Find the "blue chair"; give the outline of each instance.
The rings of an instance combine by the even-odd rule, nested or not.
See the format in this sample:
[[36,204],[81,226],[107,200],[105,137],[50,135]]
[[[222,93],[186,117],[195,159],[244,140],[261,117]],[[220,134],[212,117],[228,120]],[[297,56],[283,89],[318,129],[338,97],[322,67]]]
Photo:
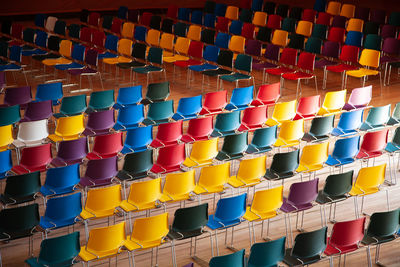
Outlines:
[[282,261],[284,257],[285,253],[285,247],[286,237],[282,237],[278,239],[265,242],[257,243],[253,244],[250,250],[250,255],[249,255],[247,267],[255,267],[278,266],[278,263]]
[[238,110],[228,113],[219,113],[216,117],[214,128],[213,132],[211,133],[211,137],[220,137],[235,134],[241,123],[240,114],[242,113]]
[[221,16],[224,17],[226,12],[227,6],[226,4],[222,3],[216,3],[215,8],[215,12],[213,13],[217,16]]
[[[85,49],[87,48],[83,45],[79,44],[74,44],[71,56],[71,58],[77,61],[84,61]],[[85,66],[76,62],[73,62],[69,64],[58,64],[54,66],[56,69],[65,71],[66,70],[80,68],[84,68]]]
[[72,193],[76,188],[80,180],[80,164],[75,164],[61,167],[53,168],[48,169],[46,173],[46,179],[44,185],[40,188],[40,192],[44,197],[48,197],[58,195]]
[[12,157],[11,150],[7,150],[0,152],[0,181],[8,176],[8,173],[11,169],[13,165],[12,162]]
[[215,28],[216,19],[216,15],[211,13],[206,13],[204,16],[204,26],[207,27],[211,28]]
[[[34,43],[36,46],[46,48],[48,36],[46,32],[39,30],[37,30],[36,33],[35,43]],[[43,55],[47,53],[48,52],[37,47],[37,49],[27,50],[23,50],[22,53],[23,56]]]
[[357,134],[359,129],[362,124],[364,110],[360,109],[358,110],[351,111],[349,112],[345,112],[341,114],[339,121],[336,128],[333,129],[331,133],[334,136],[338,136],[342,137]]
[[360,129],[364,131],[378,129],[376,128],[384,127],[387,123],[389,121],[390,117],[391,104],[386,105],[378,107],[373,107],[370,109],[366,119],[362,125],[361,125]]
[[215,44],[217,47],[225,49],[228,49],[229,45],[230,38],[231,36],[229,34],[225,33],[219,32],[216,37]]
[[345,45],[350,45],[354,46],[361,47],[363,42],[363,33],[355,31],[349,31],[347,34],[345,41]]
[[273,125],[275,126],[269,127],[256,129],[254,132],[253,137],[251,142],[248,146],[246,152],[246,153],[251,154],[264,153],[269,151],[272,150],[273,145],[276,141],[277,137],[277,125]]
[[328,2],[325,0],[316,0],[314,4],[313,9],[318,12],[325,12],[326,8],[326,4]]
[[[11,62],[9,63],[8,64],[0,65],[0,71],[15,71],[22,70],[22,69],[21,65],[20,65],[13,63],[12,62],[16,62],[21,63],[22,48],[23,47],[14,45],[9,48],[10,51],[9,58]],[[28,83],[25,75],[25,79],[28,86]]]
[[34,22],[35,26],[44,28],[46,19],[47,17],[47,15],[43,14],[36,14],[35,17]]
[[199,10],[194,10],[191,15],[191,23],[201,25],[203,24],[203,12]]
[[58,105],[62,102],[59,101],[63,98],[63,92],[62,85],[61,81],[56,83],[52,83],[40,84],[37,87],[36,95],[35,97],[35,101],[41,101],[52,100],[53,105]]
[[176,121],[179,120],[188,120],[197,117],[202,108],[202,95],[197,95],[199,96],[181,98],[179,101],[176,113],[171,117]]
[[392,138],[392,141],[387,143],[385,150],[390,153],[392,153],[400,151],[400,127],[396,128]]
[[235,35],[241,35],[242,32],[243,22],[239,20],[232,20],[229,29],[229,33]]
[[145,125],[156,125],[169,122],[173,115],[174,115],[174,111],[173,100],[167,100],[169,101],[158,102],[149,104],[148,108],[147,117],[141,122]]
[[254,0],[252,1],[251,10],[254,11],[262,11],[263,0]]
[[73,225],[79,220],[79,216],[82,211],[82,207],[81,200],[82,196],[81,192],[79,192],[74,194],[68,195],[62,197],[52,198],[48,200],[46,204],[46,208],[44,216],[41,216],[39,226],[45,233],[46,237],[48,232],[55,229]]
[[242,110],[248,107],[252,101],[253,99],[253,94],[254,86],[251,86],[247,87],[235,88],[232,92],[230,102],[225,108],[225,109],[230,111],[237,110]]
[[219,255],[218,242],[217,234],[218,230],[226,230],[232,227],[231,247],[233,244],[233,237],[234,227],[238,225],[243,221],[242,217],[245,213],[246,209],[246,204],[247,194],[246,193],[228,198],[222,198],[218,201],[216,209],[214,214],[209,216],[209,219],[206,226],[211,230],[214,231],[216,239],[217,255]]
[[245,249],[242,249],[242,250],[226,255],[213,257],[209,262],[209,266],[212,267],[242,267],[246,266],[245,263]]
[[354,162],[360,148],[360,136],[355,136],[343,139],[338,139],[335,143],[334,149],[331,155],[329,155],[327,160],[325,163],[328,165],[333,167],[337,167],[352,163]]
[[147,29],[145,26],[136,26],[134,32],[134,39],[138,40],[139,41],[145,42],[146,41]]
[[152,131],[153,127],[150,125],[151,126],[133,128],[128,130],[123,148],[121,151],[122,154],[125,154],[135,152],[139,152],[147,150],[150,144],[153,140]]
[[120,6],[118,10],[117,16],[118,18],[126,20],[128,17],[128,7],[124,6]]
[[178,20],[186,21],[188,22],[190,21],[190,17],[191,9],[187,8],[179,8],[178,11]]
[[144,119],[144,106],[140,104],[141,105],[131,105],[120,108],[118,114],[117,120],[113,128],[113,129],[117,131],[120,130],[126,130],[138,127],[143,121]]
[[220,51],[219,47],[212,45],[206,45],[204,51],[203,56],[204,60],[210,63],[205,63],[200,65],[197,65],[189,66],[189,70],[192,71],[201,72],[207,70],[214,70],[218,69],[218,66],[213,64],[209,64],[213,62],[216,64],[218,57],[219,51]]
[[[117,57],[117,48],[119,39],[118,36],[110,34],[106,36],[105,44],[104,46],[107,50],[111,50],[100,54],[99,52],[98,56],[98,59],[111,58]],[[111,52],[109,51],[113,51],[113,53]],[[136,33],[136,28],[135,31]]]
[[142,85],[138,85],[136,86],[135,86],[119,88],[118,94],[116,102],[113,107],[115,109],[119,109],[125,107],[129,105],[136,105],[140,103],[143,97],[142,96]]

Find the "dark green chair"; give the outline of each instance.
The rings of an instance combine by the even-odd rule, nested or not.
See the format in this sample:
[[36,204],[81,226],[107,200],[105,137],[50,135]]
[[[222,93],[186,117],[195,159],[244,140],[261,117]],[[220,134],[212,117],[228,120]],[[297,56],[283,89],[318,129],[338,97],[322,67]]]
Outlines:
[[388,24],[391,25],[398,27],[400,27],[400,12],[391,12],[389,17],[388,20]]
[[68,35],[69,37],[78,39],[80,38],[80,34],[81,26],[78,24],[71,24],[67,26],[68,31]]
[[268,180],[279,180],[287,178],[293,177],[295,172],[299,165],[299,154],[300,150],[294,150],[289,152],[277,153],[274,154],[270,168],[266,170],[264,177]]
[[[133,73],[137,76],[137,74],[145,74],[147,78],[146,87],[149,83],[150,72],[151,73],[164,73],[164,79],[167,80],[165,68],[163,66],[163,51],[161,48],[157,47],[150,47],[147,58],[148,65],[147,66],[134,68],[132,69]],[[137,80],[137,77],[134,79]]]
[[322,45],[323,43],[322,39],[321,39],[317,37],[309,37],[305,44],[305,51],[311,53],[317,54],[321,54]]
[[277,138],[277,125],[275,125],[275,126],[263,128],[256,129],[253,134],[253,137],[251,142],[248,146],[246,153],[253,154],[264,153],[270,151]]
[[300,7],[292,7],[289,12],[289,17],[292,18],[296,19],[298,21],[302,19],[302,17],[303,9]]
[[244,260],[245,262],[244,254],[245,256],[245,250],[243,249],[239,251],[234,253],[222,256],[217,256],[210,259],[209,266],[212,267],[244,267],[245,265]]
[[256,36],[256,40],[258,40],[264,42],[269,42],[271,41],[272,29],[269,28],[265,26],[264,27],[260,27],[258,32]]
[[175,35],[181,37],[186,37],[188,25],[182,22],[178,22],[174,24],[173,29]]
[[305,37],[303,35],[292,33],[290,36],[290,40],[288,44],[288,47],[291,48],[301,50],[305,49],[304,48]]
[[295,31],[296,25],[296,21],[295,19],[286,17],[286,18],[283,19],[281,29],[286,31],[290,33],[296,32]]
[[368,266],[372,266],[372,262],[371,258],[370,247],[376,245],[375,263],[382,266],[379,262],[379,251],[382,244],[389,242],[396,239],[399,228],[399,209],[390,211],[384,212],[376,212],[371,215],[369,224],[365,232],[363,240],[362,239],[361,243],[367,246],[367,252],[368,262],[369,262]]
[[263,12],[267,13],[268,14],[275,14],[276,4],[277,3],[270,1],[268,1],[264,3]]
[[308,132],[303,136],[302,140],[308,142],[315,142],[326,140],[329,138],[329,134],[331,133],[334,128],[334,123],[335,115],[329,115],[331,116],[321,117],[317,117],[313,118],[309,132]]
[[382,37],[377,34],[367,34],[364,41],[364,49],[370,49],[380,51],[381,49]]
[[249,9],[242,9],[239,15],[239,20],[245,23],[245,22],[250,23],[252,23],[253,12]]
[[380,27],[379,23],[374,22],[370,21],[368,21],[364,23],[364,28],[363,33],[364,35],[373,34],[379,34],[379,31]]
[[116,178],[122,181],[135,180],[142,178],[148,177],[148,172],[153,165],[153,149],[149,149],[144,151],[126,154],[124,158],[124,163],[122,169],[117,173]]
[[12,124],[17,123],[20,119],[20,106],[18,105],[13,105],[15,106],[10,106],[0,107],[0,127],[3,126]]
[[88,107],[86,110],[86,113],[97,111],[110,109],[114,104],[115,103],[114,90],[107,90],[105,91],[99,91],[93,92],[91,93],[89,102]]
[[219,78],[221,75],[225,75],[232,74],[233,66],[233,52],[229,50],[220,50],[219,55],[218,53],[217,63],[220,67],[218,69],[214,70],[208,70],[201,72],[203,74],[202,85],[202,91],[203,93],[204,80],[204,76],[215,77],[217,78],[217,87],[218,89],[219,82]]
[[286,249],[284,258],[283,262],[289,266],[296,266],[300,265],[302,266],[311,264],[317,262],[321,259],[322,254],[325,250],[327,245],[327,226],[322,228],[314,231],[303,233],[298,234],[295,239],[293,247]]
[[327,36],[327,26],[322,24],[314,24],[312,32],[311,37],[315,37],[321,39],[321,40],[325,40]]
[[23,39],[27,44],[23,45],[22,49],[25,50],[32,50],[35,48],[28,44],[33,44],[35,39],[35,30],[31,28],[25,28],[23,32]]
[[165,101],[168,97],[170,94],[170,86],[169,81],[164,81],[166,82],[156,83],[152,83],[148,85],[146,94],[145,98],[140,102],[143,104],[149,104],[151,103]]
[[87,104],[86,95],[76,95],[74,96],[69,96],[62,98],[59,113],[56,113],[52,115],[56,118],[57,118],[77,115],[83,113],[87,108]]
[[110,30],[112,26],[113,16],[108,15],[104,15],[103,17],[102,28],[109,30]]
[[30,257],[25,261],[29,266],[34,267],[57,266],[71,266],[76,263],[76,258],[80,251],[80,232],[74,232],[69,234],[52,238],[45,239],[41,242],[39,256],[37,257]]
[[211,133],[211,137],[220,137],[235,134],[241,123],[240,117],[241,113],[239,109],[235,111],[227,113],[219,113],[216,117],[214,128],[213,132]]
[[256,267],[275,266],[279,266],[278,263],[282,261],[284,257],[285,251],[285,247],[286,237],[282,237],[278,239],[265,242],[257,243],[253,244],[251,248],[249,257],[247,267]]
[[[235,88],[239,88],[239,81],[244,80],[251,80],[253,81],[253,85],[255,88],[255,81],[254,76],[251,75],[253,58],[249,55],[243,54],[239,54],[236,59],[234,63],[234,68],[236,72],[231,74],[225,75],[220,76],[221,86],[220,86],[222,91],[223,85],[223,81],[234,82],[235,82]],[[245,74],[242,73],[244,72]]]
[[148,109],[147,117],[144,119],[142,123],[147,126],[148,125],[156,125],[169,122],[174,114],[174,111],[173,100],[168,100],[170,101],[157,102],[149,104]]
[[226,136],[224,139],[224,142],[221,151],[219,151],[216,157],[216,160],[220,160],[220,161],[237,159],[243,157],[245,151],[246,151],[248,144],[248,132],[244,132],[239,134]]
[[41,172],[38,171],[21,175],[9,176],[7,178],[4,193],[0,195],[0,201],[4,208],[10,205],[20,204],[26,202],[35,200],[39,191],[41,187],[40,173]]

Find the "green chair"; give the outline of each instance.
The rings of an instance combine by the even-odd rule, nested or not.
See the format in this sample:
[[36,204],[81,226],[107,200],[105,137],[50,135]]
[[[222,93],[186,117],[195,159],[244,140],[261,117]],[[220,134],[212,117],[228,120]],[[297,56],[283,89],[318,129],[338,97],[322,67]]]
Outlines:
[[213,132],[211,133],[211,137],[221,137],[235,134],[241,123],[241,121],[240,117],[241,113],[239,109],[235,111],[227,113],[221,113],[216,116],[216,118]]
[[169,122],[173,115],[174,115],[174,111],[173,100],[168,100],[170,101],[157,102],[149,104],[147,115],[147,116],[143,121],[142,123],[147,126],[150,125],[156,125]]
[[253,154],[263,153],[267,152],[271,150],[273,145],[276,141],[277,137],[277,125],[273,125],[275,126],[269,127],[256,129],[253,134],[253,137],[251,142],[248,146],[246,153]]
[[62,98],[59,113],[55,113],[52,115],[56,118],[58,118],[68,116],[72,116],[80,114],[84,112],[87,108],[87,104],[86,95],[76,95],[74,96],[69,96]]
[[[154,73],[158,72],[160,73],[164,73],[164,77],[166,81],[167,80],[165,68],[163,66],[163,49],[162,49],[158,47],[150,47],[147,58],[148,65],[144,67],[133,68],[132,71],[134,72],[135,76],[137,76],[137,74],[146,74],[147,80],[146,86],[148,86],[149,82],[150,73]],[[137,80],[137,77],[134,79]]]
[[378,34],[380,29],[380,24],[372,21],[368,21],[364,23],[364,27],[363,34],[365,35],[374,34]]
[[[236,72],[232,74],[224,75],[220,76],[220,87],[222,91],[223,89],[223,81],[234,82],[235,82],[235,88],[239,88],[239,81],[244,80],[252,80],[253,82],[253,87],[255,87],[255,83],[254,76],[251,75],[252,67],[252,56],[243,54],[239,54],[236,59],[234,63],[234,68]],[[242,72],[246,73],[247,74],[243,74]]]
[[389,242],[396,239],[399,228],[399,209],[385,212],[376,212],[371,215],[369,224],[365,233],[362,243],[367,246],[368,266],[372,266],[370,247],[376,245],[375,263],[382,266],[379,262],[379,251],[382,244]]
[[285,247],[286,237],[282,237],[278,239],[266,242],[256,243],[251,246],[247,267],[258,267],[275,266],[279,266],[278,263],[282,261],[284,257],[285,251]]
[[19,121],[21,117],[20,116],[20,107],[19,105],[16,105],[12,106],[0,107],[0,127],[3,126],[13,124]]
[[302,233],[298,234],[295,239],[293,247],[286,249],[284,258],[283,262],[289,266],[308,265],[312,263],[318,262],[321,258],[324,251],[327,245],[327,226],[322,228],[314,231]]
[[290,33],[295,32],[296,24],[296,20],[293,18],[289,18],[287,17],[283,19],[281,29]]
[[322,39],[321,39],[317,37],[309,37],[305,44],[305,51],[311,53],[317,54],[321,54],[322,45],[323,43]]
[[364,41],[364,49],[371,49],[379,51],[381,50],[382,37],[377,34],[367,34]]
[[395,125],[399,123],[400,123],[400,101],[398,104],[397,102],[392,113],[392,116],[390,117],[388,122],[386,123],[389,125]]
[[252,22],[253,12],[251,10],[247,9],[242,9],[240,12],[239,16],[239,20],[243,22],[251,23]]
[[45,239],[41,242],[39,256],[37,257],[31,257],[24,261],[30,266],[33,267],[58,266],[71,266],[76,263],[76,258],[80,251],[80,232],[74,232],[69,234],[52,238]]
[[215,159],[221,161],[237,159],[243,157],[245,151],[246,151],[248,143],[248,132],[244,132],[239,134],[226,136],[224,139],[224,142],[221,151],[219,151]]
[[149,104],[151,103],[165,101],[168,97],[170,94],[170,86],[169,81],[164,81],[166,82],[156,83],[152,83],[148,85],[146,94],[145,98],[140,102],[143,104]]
[[115,103],[114,90],[107,90],[105,91],[99,91],[93,92],[91,93],[89,102],[88,107],[86,110],[86,114],[94,111],[105,110],[110,109],[114,104]]
[[335,115],[329,115],[331,116],[321,117],[317,117],[313,118],[309,132],[308,132],[303,136],[302,140],[308,142],[317,142],[321,141],[326,140],[329,138],[329,134],[331,133],[334,128],[334,123]]
[[327,36],[327,26],[322,24],[314,24],[313,29],[311,35],[311,37],[315,37],[321,39],[321,40],[325,40]]
[[245,260],[244,256],[245,254],[245,250],[243,249],[241,250],[231,254],[220,256],[212,257],[209,263],[209,267],[244,267],[245,265]]
[[360,128],[360,130],[366,131],[369,130],[374,130],[378,128],[384,127],[388,121],[390,117],[390,114],[391,104],[386,105],[378,107],[372,107],[369,111],[366,119],[362,124]]
[[270,181],[279,180],[292,177],[294,176],[295,172],[299,165],[299,156],[300,150],[297,149],[292,151],[280,153],[276,153],[274,154],[270,168],[266,170],[264,177],[265,178]]
[[287,46],[287,47],[299,50],[303,50],[304,49],[305,37],[302,35],[294,33],[292,33],[289,38],[290,38],[289,42]]

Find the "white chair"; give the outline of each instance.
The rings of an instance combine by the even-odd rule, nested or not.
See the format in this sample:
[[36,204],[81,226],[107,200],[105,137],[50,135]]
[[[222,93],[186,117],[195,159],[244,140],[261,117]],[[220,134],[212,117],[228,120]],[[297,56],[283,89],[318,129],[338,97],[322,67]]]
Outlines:
[[55,24],[58,19],[59,18],[57,18],[53,16],[49,16],[46,20],[45,29],[49,31],[54,31]]
[[17,148],[37,145],[42,143],[46,139],[49,134],[48,127],[48,122],[46,118],[42,120],[36,121],[20,122],[19,126],[17,138],[12,144]]

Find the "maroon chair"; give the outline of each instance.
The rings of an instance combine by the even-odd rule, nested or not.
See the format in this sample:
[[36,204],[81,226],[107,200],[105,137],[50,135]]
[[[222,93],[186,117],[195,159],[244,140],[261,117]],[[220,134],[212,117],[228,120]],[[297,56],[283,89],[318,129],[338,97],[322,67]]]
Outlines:
[[168,7],[166,16],[169,18],[176,19],[177,19],[178,13],[178,6],[177,6],[174,4],[170,4]]
[[346,28],[346,26],[347,18],[343,16],[337,15],[333,17],[331,27]]
[[[325,41],[322,50],[322,55],[323,55],[329,58],[337,59],[339,56],[340,48],[340,44],[336,42],[329,41]],[[329,59],[323,58],[321,58],[315,62],[315,68],[325,68],[326,66],[335,65],[338,63]]]
[[[254,24],[245,22],[243,25],[241,35],[246,38],[246,42],[247,41],[254,39],[255,35],[255,26]],[[246,44],[247,46],[247,43]]]
[[18,165],[14,166],[11,171],[17,174],[22,174],[29,173],[37,171],[45,171],[52,160],[51,143],[41,145],[32,147],[25,147],[21,152],[21,157]]
[[308,21],[314,23],[315,21],[315,20],[317,13],[314,9],[305,9],[303,10],[302,19],[300,20]]
[[230,20],[228,18],[219,16],[217,18],[217,22],[215,28],[217,31],[228,32],[229,28],[229,26]]
[[92,43],[93,33],[94,32],[92,28],[88,27],[83,27],[82,29],[81,27],[79,39],[83,42]]
[[[93,88],[91,79],[90,78],[91,75],[98,75],[102,90],[104,88],[101,75],[101,73],[97,70],[98,62],[98,52],[96,49],[92,48],[92,49],[87,50],[85,58],[85,63],[88,65],[84,68],[78,69],[72,69],[68,70],[69,74],[74,76],[79,75],[79,76],[83,75],[87,76],[89,80],[90,88]],[[81,86],[81,79],[80,81],[80,88]]]
[[282,17],[278,15],[274,14],[272,14],[268,16],[267,25],[265,25],[269,28],[274,29],[281,29],[282,19]]
[[265,84],[260,86],[256,97],[251,103],[250,105],[253,106],[258,106],[263,105],[270,106],[275,105],[275,104],[278,100],[280,97],[280,84],[279,82],[277,83],[269,84]]
[[365,20],[363,21],[368,21],[369,19],[370,13],[370,9],[366,7],[361,7],[357,5],[356,8],[355,12],[355,16],[353,17],[360,19]]
[[91,12],[89,15],[88,20],[88,24],[92,26],[99,27],[100,19],[101,16],[100,13],[95,12]]
[[316,24],[320,24],[325,25],[329,27],[331,26],[331,23],[332,15],[324,12],[320,12],[319,14],[318,12],[318,18],[317,16]]
[[383,130],[368,132],[364,135],[361,145],[360,150],[356,157],[358,159],[364,159],[364,160],[368,159],[382,155],[383,152],[386,146],[388,141],[388,137],[389,129],[381,129]]
[[244,110],[242,119],[241,124],[238,129],[238,131],[253,131],[259,128],[263,127],[267,119],[267,106],[265,105],[263,106],[253,107],[249,107]]
[[266,79],[268,83],[269,81],[269,75],[274,75],[279,76],[284,73],[292,72],[296,71],[294,69],[287,67],[283,66],[286,65],[292,66],[296,65],[298,50],[291,48],[285,48],[283,49],[279,62],[280,63],[284,65],[278,67],[269,69],[265,69],[265,72],[267,75]]
[[90,160],[107,158],[116,156],[122,149],[123,147],[123,133],[121,132],[115,132],[117,133],[112,133],[103,135],[99,135],[95,137],[92,151],[86,155],[86,158]]
[[315,95],[313,96],[303,97],[299,99],[295,117],[294,118],[293,120],[303,119],[307,120],[309,119],[313,119],[317,114],[320,109],[321,105],[320,100],[320,95]]
[[373,22],[380,24],[385,24],[386,22],[386,11],[378,9],[372,9],[370,12],[370,21]]
[[88,160],[87,166],[85,174],[80,180],[79,184],[86,189],[89,187],[101,186],[111,184],[111,180],[115,177],[118,172],[118,156],[108,158],[93,160]]
[[190,143],[201,140],[207,140],[212,132],[213,132],[213,116],[207,116],[205,117],[197,118],[189,120],[189,123],[186,134],[182,136],[181,141],[185,143]]
[[77,139],[73,140],[65,141],[58,143],[58,152],[56,157],[51,161],[51,165],[56,167],[60,167],[74,164],[81,163],[86,156],[88,152],[88,146],[87,137]]
[[111,27],[111,32],[115,33],[116,34],[121,34],[121,29],[123,21],[119,18],[113,18],[112,24]]
[[151,143],[150,146],[154,148],[157,148],[169,146],[178,144],[178,142],[181,138],[183,133],[183,120],[179,120],[179,121],[167,123],[160,124],[158,127],[157,135]]
[[185,143],[176,145],[160,148],[156,162],[151,169],[150,172],[157,175],[173,172],[180,170],[180,166],[186,158],[185,151]]
[[345,31],[347,31],[343,28],[335,27],[332,27],[329,29],[327,41],[337,42],[341,44],[343,44],[345,39]]
[[92,112],[88,114],[88,116],[85,130],[84,130],[83,134],[87,136],[94,136],[109,133],[111,128],[114,126],[115,122],[115,114],[113,109],[109,109],[111,110],[105,110],[96,112]]
[[52,104],[52,100],[45,100],[47,101],[32,102],[28,103],[25,111],[24,116],[20,121],[21,122],[35,121],[39,120],[48,119],[53,115]]
[[143,13],[140,17],[139,24],[146,26],[150,26],[151,17],[153,16],[153,13],[149,12],[143,12]]
[[246,41],[245,51],[245,55],[246,54],[254,56],[259,57],[261,56],[262,48],[262,44],[260,41],[256,40],[254,40],[250,39]]
[[387,38],[394,38],[396,37],[396,33],[397,31],[396,26],[387,24],[386,24],[382,26],[380,35],[384,41]]
[[204,97],[204,101],[202,110],[200,111],[199,115],[209,115],[219,113],[223,111],[225,107],[228,103],[228,98],[226,89],[222,91],[219,91],[207,93]]
[[[5,90],[4,99],[4,104],[10,106],[16,105],[20,105],[21,108],[25,108],[28,103],[32,101],[32,96],[31,87],[29,86],[24,86],[20,87],[12,87],[8,88]],[[0,83],[0,87],[1,89],[1,85]],[[4,72],[1,73],[4,74]]]
[[[267,46],[265,50],[264,57],[265,58],[271,61],[278,61],[279,59],[280,47],[276,45],[272,44],[267,44]],[[262,83],[265,83],[265,69],[275,68],[278,66],[275,64],[270,62],[260,61],[256,59],[253,59],[253,63],[252,66],[253,70],[258,70],[262,71],[263,74]]]

